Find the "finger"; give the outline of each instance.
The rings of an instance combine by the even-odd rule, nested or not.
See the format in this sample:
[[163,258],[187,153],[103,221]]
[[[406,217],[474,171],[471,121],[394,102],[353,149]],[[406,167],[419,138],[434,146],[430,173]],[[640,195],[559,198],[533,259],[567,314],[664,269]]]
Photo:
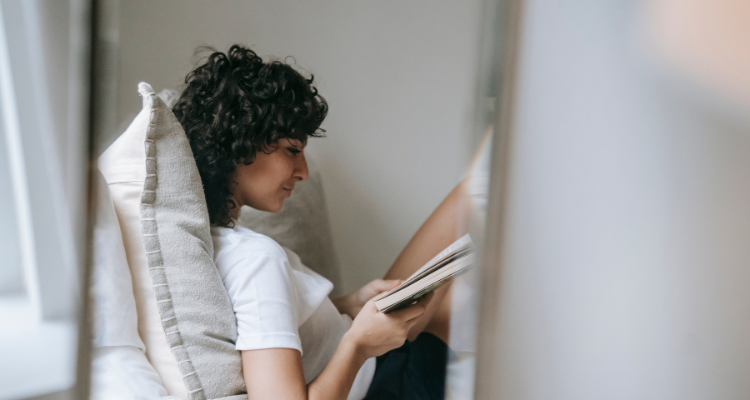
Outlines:
[[362,311],[368,310],[366,311],[370,312],[379,312],[377,308],[373,299],[369,299],[371,300],[366,301],[364,305],[363,306]]
[[394,288],[400,284],[400,280],[385,280],[380,279],[370,282],[370,289],[376,293],[379,293],[390,290]]
[[412,319],[416,318],[424,313],[425,307],[420,304],[416,304],[392,312],[388,314],[390,317],[398,319],[404,321],[408,321]]
[[426,307],[418,304],[411,307],[409,307],[415,309],[414,311],[414,315],[409,316],[405,321],[408,322],[412,322],[416,323],[419,319],[425,313]]
[[407,331],[411,331],[411,329],[419,323],[424,315],[424,313],[423,313],[409,320],[405,321],[405,326],[407,330]]
[[432,300],[434,296],[434,292],[430,292],[418,300],[418,304],[420,304],[427,307]]
[[427,307],[427,306],[431,301],[435,292],[431,292],[419,299],[412,305],[407,308],[414,308],[416,313],[421,307],[421,312],[413,316],[408,317],[405,321],[414,321],[416,324],[416,320],[423,314]]

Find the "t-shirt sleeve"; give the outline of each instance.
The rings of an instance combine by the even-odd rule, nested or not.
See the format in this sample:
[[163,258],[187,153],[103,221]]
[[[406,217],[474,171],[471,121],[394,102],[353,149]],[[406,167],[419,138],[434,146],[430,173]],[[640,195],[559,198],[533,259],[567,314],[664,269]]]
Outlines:
[[302,351],[299,335],[298,294],[296,290],[295,278],[285,252],[279,245],[269,240],[243,240],[233,245],[231,249],[225,249],[217,260],[218,267],[232,303],[238,325],[237,350],[250,350],[272,348],[290,348]]

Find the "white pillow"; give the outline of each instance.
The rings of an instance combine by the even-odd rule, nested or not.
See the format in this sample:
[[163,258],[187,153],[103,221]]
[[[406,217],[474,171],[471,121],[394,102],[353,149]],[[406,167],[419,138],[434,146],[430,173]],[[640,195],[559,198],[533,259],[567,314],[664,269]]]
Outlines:
[[92,279],[93,311],[94,318],[92,366],[90,400],[112,400],[142,398],[154,399],[159,398],[167,399],[167,393],[159,377],[145,356],[145,347],[140,338],[137,327],[137,316],[131,276],[124,250],[120,228],[106,181],[99,173],[94,184],[97,195],[96,219],[93,236],[94,240],[93,252],[94,256]]
[[137,330],[137,315],[131,276],[127,261],[120,228],[106,182],[101,174],[97,174],[98,181],[94,183],[97,193],[97,209],[93,237],[94,241],[93,252],[94,257],[91,292],[94,302],[94,328],[93,332],[94,346],[98,347],[113,346],[131,346],[146,350]]
[[140,83],[139,88],[144,104],[143,109],[128,128],[100,157],[99,166],[108,183],[121,229],[129,266],[133,277],[133,289],[138,315],[138,330],[146,349],[146,355],[163,382],[170,395],[187,400],[246,398],[240,355],[234,348],[237,335],[236,320],[227,294],[213,260],[213,247],[203,189],[187,138],[177,119],[147,83]]
[[188,399],[188,394],[175,358],[170,351],[166,336],[162,327],[144,248],[140,218],[140,201],[146,174],[144,143],[151,112],[144,102],[144,107],[127,129],[99,158],[99,167],[106,178],[120,223],[123,240],[133,280],[133,290],[136,302],[139,334],[145,345],[147,358],[156,370],[169,394],[181,399]]

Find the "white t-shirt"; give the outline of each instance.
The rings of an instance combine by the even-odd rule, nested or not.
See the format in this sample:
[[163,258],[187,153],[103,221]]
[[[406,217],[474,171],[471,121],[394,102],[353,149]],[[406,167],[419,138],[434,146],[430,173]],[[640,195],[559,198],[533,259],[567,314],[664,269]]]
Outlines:
[[[306,384],[311,382],[327,365],[352,322],[350,317],[340,314],[328,296],[333,287],[331,282],[303,265],[295,253],[283,247],[268,237],[236,224],[234,228],[212,227],[211,231],[214,247],[214,259],[230,298],[237,319],[238,331],[236,350],[250,350],[272,348],[292,348],[300,351]],[[361,399],[365,396],[373,377],[375,369],[375,358],[367,360],[359,372],[349,395],[349,399]]]

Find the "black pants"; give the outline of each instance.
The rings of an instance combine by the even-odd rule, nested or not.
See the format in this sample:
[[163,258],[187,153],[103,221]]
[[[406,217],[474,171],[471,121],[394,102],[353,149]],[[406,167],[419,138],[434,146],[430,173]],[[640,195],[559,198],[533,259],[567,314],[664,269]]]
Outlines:
[[406,342],[402,347],[393,350],[377,358],[377,368],[365,400],[398,400],[402,399],[417,400],[444,400],[445,391],[446,367],[448,360],[450,349],[442,340],[429,333],[421,333],[414,342]]

